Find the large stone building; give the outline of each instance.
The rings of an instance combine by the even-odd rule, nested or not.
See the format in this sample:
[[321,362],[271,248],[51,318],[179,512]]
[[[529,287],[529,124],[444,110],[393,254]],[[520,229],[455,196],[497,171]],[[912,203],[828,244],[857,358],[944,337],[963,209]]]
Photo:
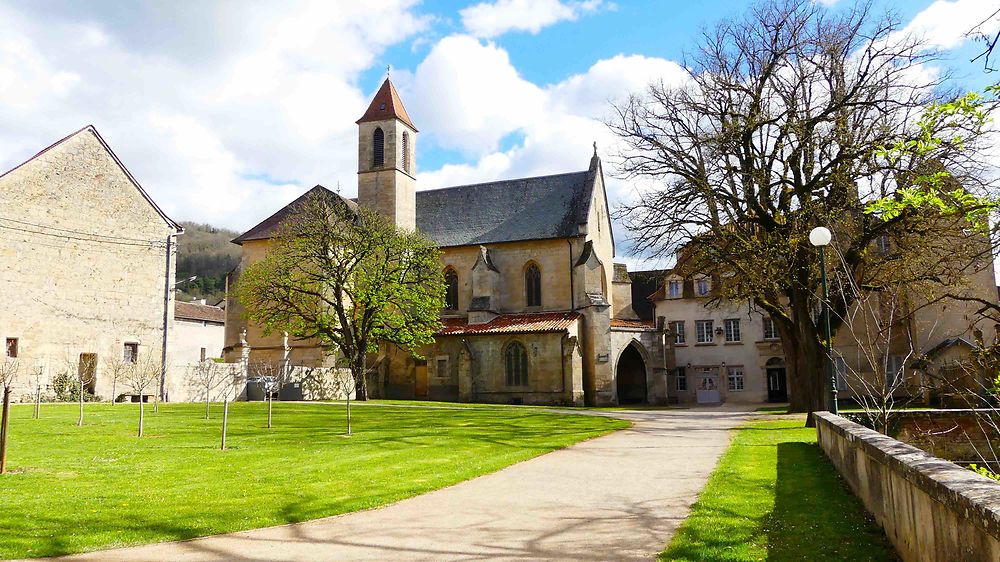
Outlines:
[[91,391],[105,399],[111,398],[111,384],[104,369],[109,359],[132,359],[148,353],[158,358],[163,349],[165,328],[173,321],[172,282],[174,271],[175,238],[183,229],[159,209],[93,127],[88,126],[62,139],[0,177],[0,334],[7,356],[16,356],[21,366],[15,398],[22,398],[38,385],[47,386],[59,373],[82,377]]
[[[415,228],[443,248],[442,273],[448,283],[448,307],[442,311],[443,329],[437,333],[435,344],[419,351],[420,359],[398,349],[384,348],[377,360],[378,384],[371,390],[386,397],[491,402],[586,404],[666,402],[666,348],[663,332],[637,319],[632,311],[630,281],[623,265],[613,264],[615,250],[601,161],[595,151],[585,169],[562,174],[418,191],[416,176],[417,130],[388,78],[358,123],[358,204],[376,209],[402,228]],[[265,338],[257,326],[247,326],[238,302],[227,305],[227,359],[235,361],[242,355],[241,334],[245,328],[252,360],[277,361],[286,356],[293,365],[319,365],[330,361],[310,342],[285,342],[279,333]],[[294,202],[234,240],[243,247],[242,268],[263,256],[275,228],[294,206]],[[320,185],[310,190],[330,193]]]

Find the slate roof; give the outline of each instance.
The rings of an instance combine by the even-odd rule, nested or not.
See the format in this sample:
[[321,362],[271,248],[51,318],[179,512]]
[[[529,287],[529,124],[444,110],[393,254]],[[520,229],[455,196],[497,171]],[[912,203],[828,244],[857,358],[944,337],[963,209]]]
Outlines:
[[219,307],[197,303],[176,301],[175,304],[175,318],[179,319],[211,322],[220,324],[224,324],[225,320],[225,310]]
[[359,124],[364,122],[379,121],[395,118],[406,124],[416,132],[418,132],[407,113],[399,95],[394,86],[388,78],[386,78],[365,113],[356,123]]
[[485,244],[501,242],[574,237],[579,234],[578,224],[586,223],[593,186],[590,170],[555,175],[515,179],[416,192],[416,224],[419,231],[442,247]]
[[444,336],[451,335],[507,334],[522,333],[538,333],[561,332],[566,330],[582,315],[577,312],[545,312],[543,313],[513,314],[506,314],[498,316],[489,322],[478,324],[469,324],[466,318],[446,318],[442,320],[444,327],[435,334]]
[[649,270],[645,271],[628,272],[632,282],[631,288],[632,306],[634,312],[642,319],[652,319],[655,315],[655,300],[663,300],[665,297],[663,280],[669,274],[671,270]]
[[231,242],[242,245],[244,241],[268,239],[273,235],[282,221],[288,216],[298,203],[304,201],[314,193],[318,193],[339,199],[352,210],[357,208],[357,204],[320,185],[317,185],[263,221],[233,240]]

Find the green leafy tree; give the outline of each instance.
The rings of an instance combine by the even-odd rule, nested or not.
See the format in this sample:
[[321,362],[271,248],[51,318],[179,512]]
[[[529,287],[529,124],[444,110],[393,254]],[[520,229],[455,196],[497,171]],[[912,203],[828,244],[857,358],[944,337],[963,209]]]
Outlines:
[[[858,296],[917,281],[946,286],[955,282],[972,264],[989,262],[990,245],[967,248],[961,213],[940,212],[931,205],[907,206],[882,215],[867,207],[869,202],[906,200],[918,177],[937,177],[940,198],[956,205],[975,205],[992,190],[983,124],[972,112],[957,111],[919,122],[929,107],[954,99],[942,92],[944,77],[922,70],[940,55],[901,31],[899,21],[874,15],[867,3],[832,12],[809,0],[776,0],[755,6],[745,18],[721,22],[705,35],[683,68],[687,75],[675,83],[658,82],[618,105],[609,125],[624,145],[617,166],[622,177],[653,180],[617,212],[631,233],[634,252],[649,255],[678,255],[677,272],[715,277],[715,301],[740,300],[771,316],[781,336],[790,377],[792,411],[809,412],[826,408],[827,367],[818,253],[807,237],[816,225],[830,228],[839,263],[827,267],[850,272],[852,283],[832,283],[831,324],[835,334]],[[897,250],[884,256],[873,250],[877,240],[891,235]],[[924,146],[924,151],[894,151],[894,147]],[[987,99],[976,111],[987,111],[996,104]],[[839,290],[849,286],[860,287],[860,293]],[[935,173],[947,170],[947,182]]]
[[260,325],[265,332],[287,332],[292,338],[314,341],[331,356],[339,354],[352,375],[358,399],[366,399],[367,358],[382,345],[391,345],[412,352],[433,341],[433,334],[440,326],[439,313],[444,304],[445,286],[440,270],[440,251],[435,244],[418,233],[397,228],[381,215],[327,192],[310,196],[294,209],[271,240],[267,255],[240,274],[236,292],[250,320]]

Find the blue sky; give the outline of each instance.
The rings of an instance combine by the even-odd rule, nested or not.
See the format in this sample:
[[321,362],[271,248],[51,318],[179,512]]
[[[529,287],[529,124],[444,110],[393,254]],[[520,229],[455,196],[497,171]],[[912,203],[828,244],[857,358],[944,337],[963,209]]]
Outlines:
[[[747,1],[486,0],[469,2],[418,0],[263,1],[247,4],[234,0],[206,3],[162,0],[123,4],[117,1],[7,0],[0,3],[0,140],[0,167],[7,169],[84,124],[93,123],[149,192],[171,216],[245,230],[316,183],[356,194],[356,128],[354,123],[381,82],[387,64],[420,133],[417,161],[419,189],[585,169],[595,140],[606,161],[614,141],[601,122],[612,102],[642,88],[652,80],[679,81],[683,52],[694,49],[701,30],[725,17],[740,16],[751,4]],[[980,46],[962,35],[1000,5],[1000,0],[878,0],[875,10],[894,10],[905,27],[946,51],[956,88],[980,88],[998,79],[968,61]],[[610,177],[611,204],[629,196],[635,185]],[[817,0],[835,11],[849,8],[848,0]],[[996,31],[1000,21],[991,19],[984,29]]]

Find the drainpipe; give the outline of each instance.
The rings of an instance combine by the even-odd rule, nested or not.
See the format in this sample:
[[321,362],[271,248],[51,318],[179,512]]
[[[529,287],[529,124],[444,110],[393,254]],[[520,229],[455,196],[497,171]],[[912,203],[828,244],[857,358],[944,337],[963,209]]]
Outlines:
[[173,285],[171,278],[171,256],[173,249],[174,238],[183,233],[182,229],[178,232],[167,234],[166,243],[165,272],[164,299],[163,322],[163,335],[161,357],[161,365],[160,386],[159,393],[161,402],[166,402],[166,390],[165,388],[167,369],[168,339],[170,302]]

